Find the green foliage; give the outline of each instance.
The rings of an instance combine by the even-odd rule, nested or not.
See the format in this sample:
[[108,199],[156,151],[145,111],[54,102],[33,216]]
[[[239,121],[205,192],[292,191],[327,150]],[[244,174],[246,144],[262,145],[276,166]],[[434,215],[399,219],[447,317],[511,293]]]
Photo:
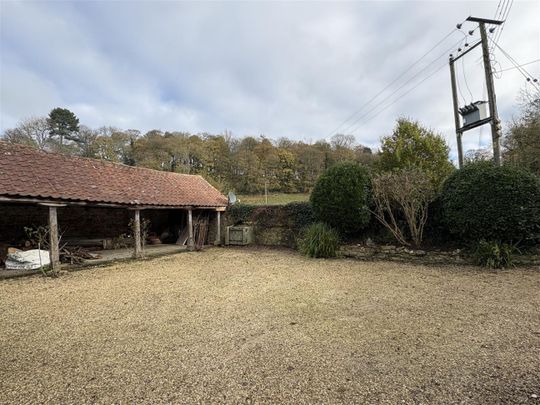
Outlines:
[[315,222],[315,217],[312,206],[309,202],[291,202],[293,203],[286,204],[283,208],[289,224],[290,228],[296,231],[300,231],[309,225]]
[[[186,132],[151,130],[144,134],[136,130],[123,130],[107,126],[94,129],[80,125],[76,116],[69,110],[59,108],[51,111],[50,116],[23,120],[14,128],[6,129],[1,136],[9,142],[29,145],[49,151],[100,159],[158,170],[201,175],[224,192],[233,190],[241,194],[261,194],[266,190],[270,193],[297,193],[308,194],[323,171],[337,163],[347,160],[352,160],[371,166],[376,157],[368,147],[354,144],[353,136],[335,135],[330,142],[320,141],[313,144],[285,139],[272,140],[264,136],[237,138],[226,132],[222,134],[191,134]],[[274,203],[286,203],[283,198],[278,197]],[[246,198],[244,202],[251,202]]]
[[442,195],[443,218],[451,233],[463,240],[476,241],[483,239],[488,240],[498,240],[504,242],[537,241],[540,236],[540,182],[539,178],[528,172],[507,166],[497,167],[490,162],[485,161],[470,164],[452,174],[444,184]]
[[403,118],[399,118],[392,135],[382,138],[381,153],[377,167],[383,171],[390,171],[398,169],[419,169],[428,174],[435,185],[439,186],[444,180],[454,169],[453,165],[449,160],[449,148],[442,136],[432,131],[421,126],[418,122],[414,122]]
[[540,176],[540,90],[531,94],[527,93],[522,94],[521,107],[520,115],[514,119],[503,141],[503,145],[504,161],[521,168],[526,169]]
[[368,169],[353,162],[346,162],[331,167],[320,176],[316,183],[310,198],[314,213],[317,219],[328,224],[344,234],[351,234],[365,227],[370,222],[370,213],[368,206],[370,195],[370,179]]
[[253,212],[257,207],[256,205],[242,204],[234,204],[227,209],[227,214],[233,224],[239,224],[249,222]]
[[48,121],[49,129],[51,136],[60,136],[60,143],[62,144],[64,138],[69,140],[76,141],[80,140],[74,135],[79,132],[79,120],[74,113],[67,109],[61,108],[54,108],[49,114]]
[[494,269],[502,269],[512,266],[513,258],[516,248],[512,245],[504,243],[493,241],[480,240],[477,244],[474,253],[474,259],[478,265]]
[[318,222],[313,224],[308,227],[299,241],[298,245],[300,252],[310,257],[317,258],[329,258],[336,257],[339,249],[339,236],[337,232],[323,223]]

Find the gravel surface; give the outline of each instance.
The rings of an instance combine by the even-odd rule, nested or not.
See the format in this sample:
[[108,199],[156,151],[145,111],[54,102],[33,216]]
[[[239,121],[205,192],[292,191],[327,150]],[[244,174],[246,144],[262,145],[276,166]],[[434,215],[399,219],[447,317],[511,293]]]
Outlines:
[[0,403],[315,403],[443,403],[523,403],[540,404],[540,369],[540,270],[531,268],[494,272],[468,267],[426,267],[383,262],[370,263],[347,260],[310,260],[290,251],[216,248],[201,252],[185,253],[142,262],[133,262],[70,273],[58,279],[36,277],[0,281]]

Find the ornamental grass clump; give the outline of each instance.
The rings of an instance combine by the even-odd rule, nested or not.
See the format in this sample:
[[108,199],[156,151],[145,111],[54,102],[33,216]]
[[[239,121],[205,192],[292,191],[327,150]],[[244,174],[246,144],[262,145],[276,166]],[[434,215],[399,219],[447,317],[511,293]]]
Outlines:
[[515,246],[505,243],[482,240],[478,242],[474,251],[474,257],[477,264],[484,267],[495,269],[502,269],[507,268],[513,265],[513,255],[517,250]]
[[339,236],[336,230],[333,229],[323,223],[319,222],[311,225],[306,229],[302,238],[300,239],[298,244],[300,252],[310,257],[317,258],[329,258],[336,257],[339,249]]

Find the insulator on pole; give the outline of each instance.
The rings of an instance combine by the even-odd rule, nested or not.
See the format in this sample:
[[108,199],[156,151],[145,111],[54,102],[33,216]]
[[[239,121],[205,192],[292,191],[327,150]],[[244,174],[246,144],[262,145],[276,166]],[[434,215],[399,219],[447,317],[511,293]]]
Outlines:
[[459,23],[457,25],[456,23],[456,28],[459,29],[461,29],[462,25],[463,24]]

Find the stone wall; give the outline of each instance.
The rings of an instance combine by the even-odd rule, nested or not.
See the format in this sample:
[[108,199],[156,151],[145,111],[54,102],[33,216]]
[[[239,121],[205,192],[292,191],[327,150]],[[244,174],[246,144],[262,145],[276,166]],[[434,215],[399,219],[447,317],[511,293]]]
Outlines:
[[249,225],[253,227],[253,243],[257,245],[268,246],[281,246],[294,248],[303,228],[314,221],[310,205],[307,203],[291,203],[284,205],[258,206],[240,205],[230,208],[227,214],[224,222],[226,226],[241,224]]

